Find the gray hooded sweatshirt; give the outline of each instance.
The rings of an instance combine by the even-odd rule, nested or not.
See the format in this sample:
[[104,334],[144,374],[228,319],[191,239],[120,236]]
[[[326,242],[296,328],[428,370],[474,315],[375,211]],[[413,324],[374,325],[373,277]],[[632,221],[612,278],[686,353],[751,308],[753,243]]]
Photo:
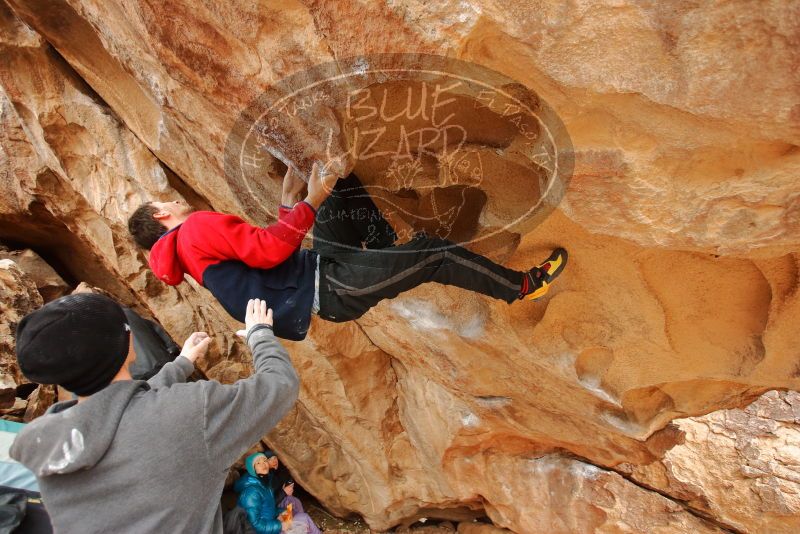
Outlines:
[[220,498],[228,469],[287,413],[297,399],[299,380],[285,350],[266,326],[254,326],[247,338],[254,357],[254,375],[227,386],[215,381],[184,382],[194,369],[193,364],[181,355],[148,381],[117,381],[80,403],[73,401],[58,403],[20,432],[12,446],[11,456],[33,471],[39,482],[43,501],[57,533],[222,533]]

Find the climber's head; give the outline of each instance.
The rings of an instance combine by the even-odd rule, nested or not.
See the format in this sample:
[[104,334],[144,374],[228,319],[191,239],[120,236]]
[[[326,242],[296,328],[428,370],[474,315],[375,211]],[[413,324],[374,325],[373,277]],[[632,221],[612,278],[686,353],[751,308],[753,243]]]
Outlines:
[[191,213],[193,209],[182,200],[169,202],[148,202],[138,207],[128,220],[129,231],[139,246],[149,250],[164,233],[184,222]]

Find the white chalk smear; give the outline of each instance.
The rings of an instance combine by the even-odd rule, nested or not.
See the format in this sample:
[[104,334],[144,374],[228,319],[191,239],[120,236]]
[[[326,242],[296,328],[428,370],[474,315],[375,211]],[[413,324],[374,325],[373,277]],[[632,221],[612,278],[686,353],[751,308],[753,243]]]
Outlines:
[[74,427],[71,431],[69,441],[62,443],[62,448],[63,458],[52,459],[42,470],[42,476],[61,473],[68,467],[75,462],[84,450],[84,439],[82,433]]

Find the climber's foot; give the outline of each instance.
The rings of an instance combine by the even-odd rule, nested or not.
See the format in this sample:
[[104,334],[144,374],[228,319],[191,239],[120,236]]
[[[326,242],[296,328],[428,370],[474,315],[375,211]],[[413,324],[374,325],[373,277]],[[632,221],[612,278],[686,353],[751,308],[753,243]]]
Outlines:
[[563,270],[567,262],[568,256],[567,251],[562,248],[557,248],[552,253],[544,262],[534,267],[526,273],[519,299],[528,300],[537,300],[545,295],[548,291],[551,283]]

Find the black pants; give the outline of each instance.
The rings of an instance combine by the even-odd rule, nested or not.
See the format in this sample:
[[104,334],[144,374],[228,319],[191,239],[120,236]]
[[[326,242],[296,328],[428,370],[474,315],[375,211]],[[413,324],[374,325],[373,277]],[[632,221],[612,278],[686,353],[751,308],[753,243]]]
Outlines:
[[314,248],[320,255],[320,317],[335,322],[349,321],[361,316],[383,299],[391,298],[427,282],[435,282],[460,287],[512,303],[519,295],[524,273],[508,269],[449,241],[419,235],[406,244],[394,246],[396,234],[375,205],[354,174],[338,182],[332,194],[319,209],[314,227]]

